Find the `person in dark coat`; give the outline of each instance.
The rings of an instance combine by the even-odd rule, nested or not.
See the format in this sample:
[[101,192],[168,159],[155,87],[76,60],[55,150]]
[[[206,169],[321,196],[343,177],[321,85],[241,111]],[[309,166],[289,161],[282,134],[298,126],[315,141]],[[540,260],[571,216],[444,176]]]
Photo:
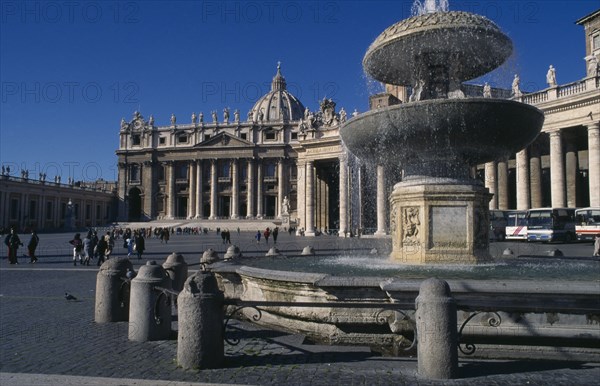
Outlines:
[[138,259],[142,259],[143,252],[145,251],[145,240],[142,234],[138,233],[135,238],[135,250],[137,253]]
[[38,260],[36,256],[35,255],[36,249],[39,243],[39,238],[35,230],[33,230],[31,234],[31,237],[27,247],[28,249],[28,253],[30,257],[30,263],[36,263]]
[[10,232],[5,239],[5,244],[8,248],[8,256],[9,264],[18,264],[17,257],[17,253],[18,247],[23,245],[17,233],[15,228],[11,228]]

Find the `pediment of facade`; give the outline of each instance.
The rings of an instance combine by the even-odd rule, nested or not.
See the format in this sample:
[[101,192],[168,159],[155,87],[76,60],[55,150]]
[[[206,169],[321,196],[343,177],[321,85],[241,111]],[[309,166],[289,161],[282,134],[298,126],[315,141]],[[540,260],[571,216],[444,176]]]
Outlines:
[[224,132],[221,132],[210,138],[206,140],[195,145],[194,148],[223,148],[225,147],[229,148],[236,147],[255,147],[255,144],[249,141],[236,137]]

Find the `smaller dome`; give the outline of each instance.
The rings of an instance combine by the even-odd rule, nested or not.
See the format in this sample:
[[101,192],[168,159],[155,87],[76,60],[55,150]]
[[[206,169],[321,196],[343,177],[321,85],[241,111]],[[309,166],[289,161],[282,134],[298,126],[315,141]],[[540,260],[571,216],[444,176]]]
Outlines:
[[293,95],[287,91],[285,78],[281,75],[280,64],[277,65],[277,74],[273,77],[271,91],[259,99],[252,108],[251,113],[253,121],[259,121],[262,113],[262,121],[267,122],[296,121],[303,118],[305,108],[301,102]]

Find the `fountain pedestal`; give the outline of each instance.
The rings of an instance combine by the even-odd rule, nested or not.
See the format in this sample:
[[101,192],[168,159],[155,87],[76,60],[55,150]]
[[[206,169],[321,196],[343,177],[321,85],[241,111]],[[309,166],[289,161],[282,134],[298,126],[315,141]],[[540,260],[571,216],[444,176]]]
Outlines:
[[390,219],[393,247],[390,257],[399,262],[410,264],[428,264],[445,263],[474,264],[492,261],[488,248],[488,206],[492,196],[485,187],[477,184],[454,182],[432,178],[429,182],[422,179],[397,183],[390,197],[391,212]]

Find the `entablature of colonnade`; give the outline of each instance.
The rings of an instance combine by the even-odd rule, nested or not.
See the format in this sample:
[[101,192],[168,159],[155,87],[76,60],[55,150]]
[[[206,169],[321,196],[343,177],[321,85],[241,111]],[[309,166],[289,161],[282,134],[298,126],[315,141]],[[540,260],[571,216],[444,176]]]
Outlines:
[[337,137],[325,138],[321,138],[317,140],[311,140],[303,141],[299,146],[294,148],[298,153],[299,158],[307,160],[337,158],[347,152],[344,148],[338,135]]
[[599,121],[600,117],[600,78],[588,78],[583,80],[525,95],[519,99],[523,102],[532,104],[544,112],[545,119],[542,132],[550,132],[568,127],[582,126],[586,126]]

